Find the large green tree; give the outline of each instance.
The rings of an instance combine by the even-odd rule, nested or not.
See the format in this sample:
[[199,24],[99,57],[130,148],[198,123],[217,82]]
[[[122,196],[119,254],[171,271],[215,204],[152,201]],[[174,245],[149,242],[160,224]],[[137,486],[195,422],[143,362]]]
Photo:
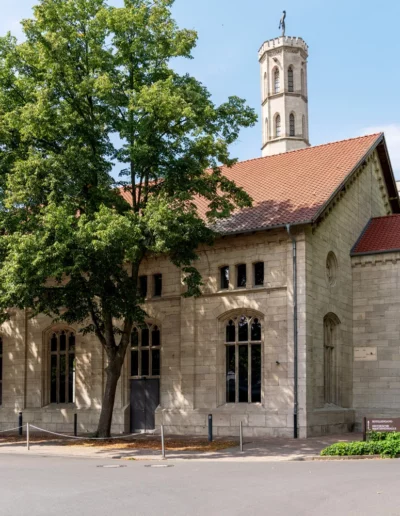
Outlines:
[[[105,0],[41,0],[35,8],[33,18],[22,22],[25,38],[20,44],[9,34],[0,39],[0,304],[5,318],[9,307],[26,308],[34,316],[42,312],[55,320],[77,325],[82,332],[93,332],[107,355],[106,383],[98,429],[98,436],[109,437],[116,390],[134,324],[143,321],[145,314],[138,287],[138,272],[143,259],[148,255],[163,254],[182,270],[187,296],[201,295],[201,277],[195,267],[196,249],[201,243],[212,243],[214,235],[212,228],[217,219],[226,217],[237,207],[249,206],[251,201],[244,191],[222,175],[218,165],[233,165],[228,148],[238,137],[240,129],[254,124],[256,116],[243,100],[233,96],[221,105],[215,105],[207,89],[193,77],[176,73],[171,63],[174,58],[190,58],[197,36],[195,32],[178,28],[171,15],[172,0],[125,0],[122,8],[113,7]],[[120,167],[120,181],[112,179],[113,164]],[[196,210],[199,200],[208,207],[202,215]],[[127,203],[121,194],[123,188],[133,201]]]

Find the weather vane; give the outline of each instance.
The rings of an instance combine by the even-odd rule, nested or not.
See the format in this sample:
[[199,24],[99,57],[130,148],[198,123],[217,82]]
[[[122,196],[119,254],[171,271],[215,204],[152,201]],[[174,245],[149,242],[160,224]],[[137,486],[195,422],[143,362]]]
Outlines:
[[286,18],[286,11],[283,11],[283,15],[280,21],[279,28],[280,29],[282,29],[282,35],[284,38],[285,34],[286,26],[285,22]]

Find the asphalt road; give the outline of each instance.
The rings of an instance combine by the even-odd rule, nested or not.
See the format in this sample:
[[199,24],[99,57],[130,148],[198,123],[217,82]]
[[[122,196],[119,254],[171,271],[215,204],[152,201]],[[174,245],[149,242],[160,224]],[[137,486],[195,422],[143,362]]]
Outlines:
[[[400,515],[400,460],[375,460],[316,462],[213,462],[200,461],[166,462],[173,467],[145,467],[155,462],[60,458],[50,457],[2,455],[0,459],[0,516],[81,515],[85,516],[182,515],[230,515],[308,515],[328,516],[333,515]],[[124,465],[122,468],[104,468],[103,465]]]

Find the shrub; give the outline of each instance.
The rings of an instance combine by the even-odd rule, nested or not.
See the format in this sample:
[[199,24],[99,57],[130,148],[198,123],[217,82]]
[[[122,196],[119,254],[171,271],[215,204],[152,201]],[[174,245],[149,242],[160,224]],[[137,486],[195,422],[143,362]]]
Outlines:
[[389,457],[394,458],[400,454],[400,434],[390,437],[388,433],[384,439],[382,436],[374,436],[374,439],[366,442],[362,441],[358,441],[347,443],[336,443],[328,447],[321,451],[321,456],[343,456],[366,455],[381,455],[381,457]]

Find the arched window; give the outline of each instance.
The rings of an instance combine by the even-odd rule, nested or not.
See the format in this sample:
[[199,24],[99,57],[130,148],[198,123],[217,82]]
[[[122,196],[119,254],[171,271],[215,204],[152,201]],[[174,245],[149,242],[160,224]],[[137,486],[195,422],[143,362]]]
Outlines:
[[275,118],[275,137],[277,138],[281,136],[281,118],[279,114],[277,114]]
[[291,66],[289,66],[288,71],[288,91],[290,92],[294,92],[294,76],[293,67]]
[[268,140],[269,135],[268,134],[268,118],[265,119],[264,130],[264,142],[267,142]]
[[306,132],[306,126],[305,117],[303,114],[302,119],[302,134],[303,138],[306,138],[307,137]]
[[339,342],[339,328],[340,322],[337,316],[333,314],[328,314],[324,319],[324,398],[325,404],[330,404],[339,405],[339,391],[338,393],[339,381],[338,375],[340,370],[338,365],[339,352],[338,348]]
[[131,336],[131,359],[130,374],[131,378],[140,378],[144,377],[149,378],[160,378],[160,363],[161,341],[160,330],[158,326],[151,324],[146,324],[141,327],[134,327]]
[[280,89],[280,73],[278,68],[275,68],[274,73],[274,93],[279,93]]
[[306,94],[305,89],[304,72],[303,68],[302,70],[301,68],[301,92],[304,96]]
[[267,74],[265,71],[264,76],[264,82],[263,86],[264,92],[264,99],[267,98],[268,94],[268,81]]
[[248,317],[245,315],[230,319],[226,325],[225,341],[226,351],[226,403],[254,403],[261,402],[261,351],[262,329],[260,320],[256,317]]
[[295,136],[295,115],[292,113],[291,112],[289,119],[289,127],[290,131],[289,135],[293,137]]
[[2,404],[3,398],[2,393],[3,395],[3,341],[1,336],[0,338],[0,407]]
[[60,330],[53,332],[50,336],[50,403],[73,403],[75,400],[75,333],[69,330]]

